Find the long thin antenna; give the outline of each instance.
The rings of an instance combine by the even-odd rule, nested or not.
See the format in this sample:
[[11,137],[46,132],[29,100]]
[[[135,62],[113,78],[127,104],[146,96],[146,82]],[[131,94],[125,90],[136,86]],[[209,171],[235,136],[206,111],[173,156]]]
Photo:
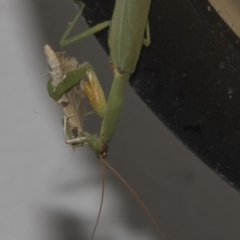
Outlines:
[[101,162],[104,162],[105,165],[118,177],[127,188],[132,194],[141,206],[145,212],[148,216],[150,220],[156,228],[160,234],[163,239],[166,240],[167,240],[160,227],[157,222],[152,215],[144,203],[130,185],[131,184],[127,183],[125,179],[104,159],[101,159]]
[[105,188],[105,174],[104,161],[105,163],[104,159],[100,159],[101,168],[102,184],[102,192],[100,206],[97,218],[92,234],[90,239],[93,240],[93,238],[95,234],[99,221],[102,209],[104,196]]

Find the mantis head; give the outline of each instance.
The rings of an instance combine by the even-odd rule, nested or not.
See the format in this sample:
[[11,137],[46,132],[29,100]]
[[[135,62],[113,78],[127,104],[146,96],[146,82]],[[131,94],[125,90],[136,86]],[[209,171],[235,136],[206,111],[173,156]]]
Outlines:
[[91,147],[95,154],[99,159],[105,159],[107,155],[108,148],[108,144],[104,141],[103,137],[99,136],[93,136],[88,142],[89,146]]

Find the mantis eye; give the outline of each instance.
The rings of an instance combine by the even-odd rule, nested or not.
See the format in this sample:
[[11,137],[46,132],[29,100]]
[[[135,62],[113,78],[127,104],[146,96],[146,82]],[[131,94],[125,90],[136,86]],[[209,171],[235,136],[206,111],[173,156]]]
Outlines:
[[101,155],[103,159],[105,159],[107,155],[108,147],[107,145],[103,143],[101,147],[102,149],[102,154]]

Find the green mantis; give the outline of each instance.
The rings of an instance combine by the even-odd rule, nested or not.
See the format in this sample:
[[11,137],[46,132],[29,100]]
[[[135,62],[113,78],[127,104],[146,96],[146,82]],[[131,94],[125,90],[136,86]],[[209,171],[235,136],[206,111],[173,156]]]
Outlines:
[[[120,117],[127,85],[131,74],[134,73],[139,56],[141,51],[142,45],[149,45],[150,41],[149,32],[147,25],[148,14],[151,0],[116,0],[115,7],[111,21],[106,21],[97,25],[86,31],[68,39],[67,38],[77,20],[81,15],[84,4],[64,34],[60,42],[60,46],[63,47],[77,42],[109,26],[109,34],[110,64],[114,73],[114,78],[107,104],[105,104],[105,98],[102,92],[100,85],[90,65],[84,65],[70,71],[62,81],[54,86],[51,78],[48,84],[48,91],[51,97],[56,101],[60,99],[66,91],[70,89],[80,81],[87,75],[90,80],[90,89],[97,85],[96,89],[87,94],[90,98],[92,105],[97,107],[95,109],[103,118],[102,127],[98,136],[82,131],[78,131],[78,135],[72,143],[83,145],[89,145],[92,149],[98,158],[105,159],[107,154],[109,144],[113,136]],[[145,29],[147,38],[144,38]]]
[[[73,37],[67,38],[78,19],[82,14],[84,4],[77,2],[81,7],[78,13],[64,34],[60,41],[60,46],[64,47],[77,42],[109,26],[109,36],[108,43],[110,51],[110,65],[114,73],[114,79],[107,103],[105,97],[97,77],[93,69],[89,63],[83,63],[80,67],[74,58],[67,58],[61,53],[55,54],[48,45],[44,46],[48,62],[50,79],[48,83],[48,90],[49,94],[55,101],[63,106],[64,118],[64,127],[65,135],[69,138],[66,142],[74,146],[80,146],[87,145],[91,147],[97,157],[103,161],[124,183],[130,190],[142,206],[156,227],[161,232],[157,224],[145,206],[136,194],[115,170],[111,168],[105,160],[107,153],[109,144],[113,136],[120,117],[126,90],[131,74],[134,73],[143,44],[147,47],[150,43],[150,37],[148,23],[148,16],[151,0],[116,0],[112,19],[99,24]],[[83,130],[83,120],[85,111],[82,103],[85,101],[85,95],[87,95],[96,113],[103,118],[100,134],[98,135],[91,134]]]

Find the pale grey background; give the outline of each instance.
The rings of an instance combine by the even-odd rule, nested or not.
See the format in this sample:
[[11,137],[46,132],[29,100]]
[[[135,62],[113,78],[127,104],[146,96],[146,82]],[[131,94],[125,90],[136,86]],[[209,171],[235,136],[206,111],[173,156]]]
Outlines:
[[[96,217],[100,201],[101,187],[99,162],[87,148],[78,149],[74,154],[64,142],[61,120],[61,109],[49,98],[46,90],[45,61],[43,54],[43,45],[48,42],[55,50],[59,50],[57,44],[63,32],[77,11],[69,0],[23,0],[19,1],[9,0],[0,0],[1,58],[1,69],[0,108],[1,112],[0,139],[1,154],[0,169],[0,238],[10,240],[89,239]],[[125,178],[139,194],[159,223],[168,240],[181,240],[240,239],[240,195],[217,176],[183,146],[161,123],[147,108],[129,87],[121,120],[111,145],[108,160]],[[108,171],[107,178],[107,186],[103,211],[95,239],[160,239],[159,235],[135,200],[116,178]],[[112,79],[112,74],[108,65],[108,59],[95,40],[91,38],[67,49],[68,55],[77,57],[81,61],[89,61],[94,67],[104,87],[109,89]],[[78,26],[80,32],[85,26]]]

